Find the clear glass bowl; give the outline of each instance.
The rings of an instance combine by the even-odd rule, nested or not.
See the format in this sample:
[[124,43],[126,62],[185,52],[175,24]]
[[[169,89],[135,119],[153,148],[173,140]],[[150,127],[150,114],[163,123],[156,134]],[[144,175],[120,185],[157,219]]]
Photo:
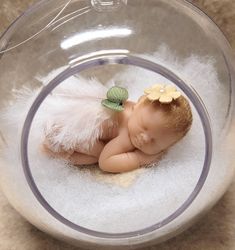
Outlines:
[[[34,5],[14,22],[3,35],[0,40],[0,106],[2,110],[8,110],[8,115],[2,112],[0,129],[1,141],[1,186],[10,203],[29,221],[42,230],[56,237],[77,245],[97,249],[128,249],[157,243],[172,237],[185,229],[214,205],[227,189],[233,176],[234,168],[233,162],[234,118],[234,73],[232,53],[227,41],[219,29],[205,14],[188,2],[181,0],[166,1],[162,0],[150,0],[146,2],[139,0],[118,0],[114,1],[92,0],[46,0]],[[162,208],[149,201],[159,198],[150,195],[158,191],[151,181],[157,182],[161,173],[148,170],[133,184],[134,188],[129,187],[125,189],[107,187],[103,189],[90,182],[84,184],[81,178],[78,188],[86,184],[87,194],[76,201],[68,195],[74,192],[67,172],[58,177],[53,171],[68,171],[63,168],[57,169],[44,168],[46,163],[32,153],[36,149],[37,115],[44,101],[58,85],[65,83],[80,74],[85,78],[95,77],[104,83],[112,79],[122,82],[126,81],[134,87],[136,83],[131,81],[146,81],[146,87],[154,78],[172,82],[180,88],[192,103],[195,124],[192,132],[172,157],[172,167],[168,167],[162,185],[162,190],[171,185],[179,188],[169,196],[169,189],[162,201]],[[17,113],[9,114],[16,106],[16,93],[23,88],[32,90],[39,89],[36,95],[29,95],[28,105],[17,106]],[[120,214],[120,220],[113,221],[112,213],[101,212],[110,200],[110,193],[122,201],[122,210],[118,207],[116,212],[114,205],[109,208],[116,214]],[[141,185],[148,185],[142,194],[143,204],[130,210],[133,203],[127,197],[139,198],[135,191],[140,192]],[[71,207],[74,214],[77,205],[78,214],[87,211],[82,218],[76,218],[63,211]],[[95,216],[91,211],[92,195],[99,198],[94,198],[95,208]],[[180,171],[171,172],[176,161]],[[60,195],[61,187],[69,189]],[[179,168],[180,164],[184,167],[190,165],[188,169]],[[87,174],[80,177],[88,180]],[[38,169],[39,165],[43,169],[41,173]],[[56,186],[53,180],[57,178]],[[73,175],[79,174],[74,170]]]

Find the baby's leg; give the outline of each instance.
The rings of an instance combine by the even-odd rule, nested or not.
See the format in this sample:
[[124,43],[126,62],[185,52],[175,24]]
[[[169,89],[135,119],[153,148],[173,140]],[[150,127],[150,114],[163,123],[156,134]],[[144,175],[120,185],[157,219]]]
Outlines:
[[74,165],[88,165],[97,163],[99,158],[100,154],[104,147],[104,143],[102,141],[98,141],[88,149],[90,150],[86,152],[84,150],[80,150],[80,149],[79,145],[75,150],[66,151],[61,148],[59,152],[54,152],[49,146],[48,148],[48,143],[44,143],[42,147],[42,151],[48,155],[54,158],[64,159],[68,161],[70,163]]
[[81,150],[79,150],[79,145],[75,150],[72,155],[70,155],[68,159],[72,164],[77,165],[86,165],[98,163],[98,160],[101,153],[104,147],[104,142],[100,141],[97,141],[95,144],[90,147],[89,146],[89,151],[85,152]]
[[89,155],[74,151],[65,151],[55,152],[50,149],[45,145],[43,145],[42,150],[45,153],[51,157],[61,159],[67,160],[70,163],[74,165],[87,165],[94,164],[98,162],[98,158],[94,156]]
[[[90,149],[84,150],[84,147],[83,147],[79,145],[74,149],[75,152],[87,155],[93,156],[97,158],[99,158],[100,155],[105,145],[106,144],[102,141],[99,140],[97,141],[92,145],[91,144],[88,148]],[[88,141],[87,143],[89,143]]]
[[78,152],[74,152],[71,156],[68,157],[69,162],[74,165],[87,165],[94,164],[98,162],[98,158],[94,157],[94,156],[83,154]]

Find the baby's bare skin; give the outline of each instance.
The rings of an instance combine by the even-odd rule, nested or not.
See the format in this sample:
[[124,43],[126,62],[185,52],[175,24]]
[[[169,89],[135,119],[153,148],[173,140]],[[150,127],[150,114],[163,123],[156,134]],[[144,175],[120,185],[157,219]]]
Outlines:
[[134,146],[131,140],[130,135],[128,128],[128,122],[132,114],[135,103],[129,101],[125,103],[125,108],[123,112],[118,112],[114,118],[113,116],[112,122],[106,120],[102,125],[102,129],[104,132],[99,140],[90,148],[89,152],[82,152],[79,148],[79,144],[76,150],[70,151],[66,151],[62,149],[57,152],[53,152],[48,146],[49,142],[45,140],[43,148],[46,153],[54,157],[61,158],[68,160],[71,164],[78,165],[90,164],[99,163],[100,168],[105,171],[114,173],[130,171],[139,167],[153,162],[159,160],[163,153],[163,151],[157,152],[154,154],[147,154],[143,152],[139,149]]
[[164,152],[158,152],[154,154],[149,155],[136,148],[131,141],[128,125],[129,118],[131,117],[135,103],[127,102],[125,105],[125,109],[123,112],[119,113],[117,118],[119,126],[118,131],[118,135],[107,143],[101,153],[99,159],[99,165],[101,169],[107,172],[117,173],[130,171],[138,168],[141,166],[149,164],[156,161],[160,159],[163,153]]

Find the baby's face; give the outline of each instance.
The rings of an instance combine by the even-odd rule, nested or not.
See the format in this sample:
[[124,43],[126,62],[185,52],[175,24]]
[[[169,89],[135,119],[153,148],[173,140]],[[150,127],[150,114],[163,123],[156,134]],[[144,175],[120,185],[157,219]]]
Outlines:
[[150,155],[159,153],[169,147],[173,144],[179,139],[179,135],[174,134],[169,128],[166,127],[166,120],[162,111],[159,111],[150,104],[137,104],[134,108],[131,116],[128,122],[128,128],[131,141],[134,146],[138,149],[146,154]]

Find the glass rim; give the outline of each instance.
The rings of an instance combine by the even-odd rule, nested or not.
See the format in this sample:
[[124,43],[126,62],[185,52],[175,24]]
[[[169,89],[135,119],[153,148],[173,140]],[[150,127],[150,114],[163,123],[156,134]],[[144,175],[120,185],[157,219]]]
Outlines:
[[[227,47],[231,50],[231,47],[229,42],[224,32],[212,18],[198,6],[193,3],[189,0],[175,0],[176,3],[179,3],[188,7],[193,10],[198,14],[203,17],[207,19],[207,21],[217,29],[217,34],[221,33],[220,34],[220,40],[221,38],[225,42]],[[15,19],[5,30],[1,35],[0,33],[0,42],[5,39],[3,38],[9,34],[7,33],[13,32],[18,22],[22,20],[22,18],[23,18],[31,14],[45,4],[55,0],[40,0],[37,2],[32,4]],[[3,54],[9,41],[7,41],[6,45],[1,49],[0,50],[0,59]],[[26,40],[29,38],[25,38]],[[13,46],[17,46],[19,45],[15,45]],[[235,61],[234,57],[233,58]]]
[[[181,215],[189,207],[199,194],[207,178],[210,168],[212,156],[212,147],[213,143],[212,138],[212,132],[208,113],[204,104],[193,88],[186,83],[170,70],[161,65],[146,59],[134,55],[119,53],[121,54],[111,52],[104,55],[97,55],[79,62],[75,65],[66,69],[49,82],[40,92],[33,102],[28,112],[22,129],[20,151],[23,170],[28,184],[32,192],[38,201],[46,211],[63,224],[72,229],[91,236],[102,238],[120,239],[134,237],[147,234],[163,227],[169,224]],[[82,71],[97,66],[107,65],[110,64],[116,64],[136,66],[154,72],[163,76],[172,82],[184,92],[194,106],[200,118],[204,132],[205,142],[205,153],[202,171],[195,187],[188,197],[182,204],[180,207],[164,219],[157,223],[146,228],[130,232],[118,233],[111,233],[92,230],[78,225],[67,219],[60,214],[48,203],[39,190],[34,180],[30,167],[28,156],[28,143],[31,126],[37,111],[44,100],[51,92],[55,88],[62,82],[69,77]]]

